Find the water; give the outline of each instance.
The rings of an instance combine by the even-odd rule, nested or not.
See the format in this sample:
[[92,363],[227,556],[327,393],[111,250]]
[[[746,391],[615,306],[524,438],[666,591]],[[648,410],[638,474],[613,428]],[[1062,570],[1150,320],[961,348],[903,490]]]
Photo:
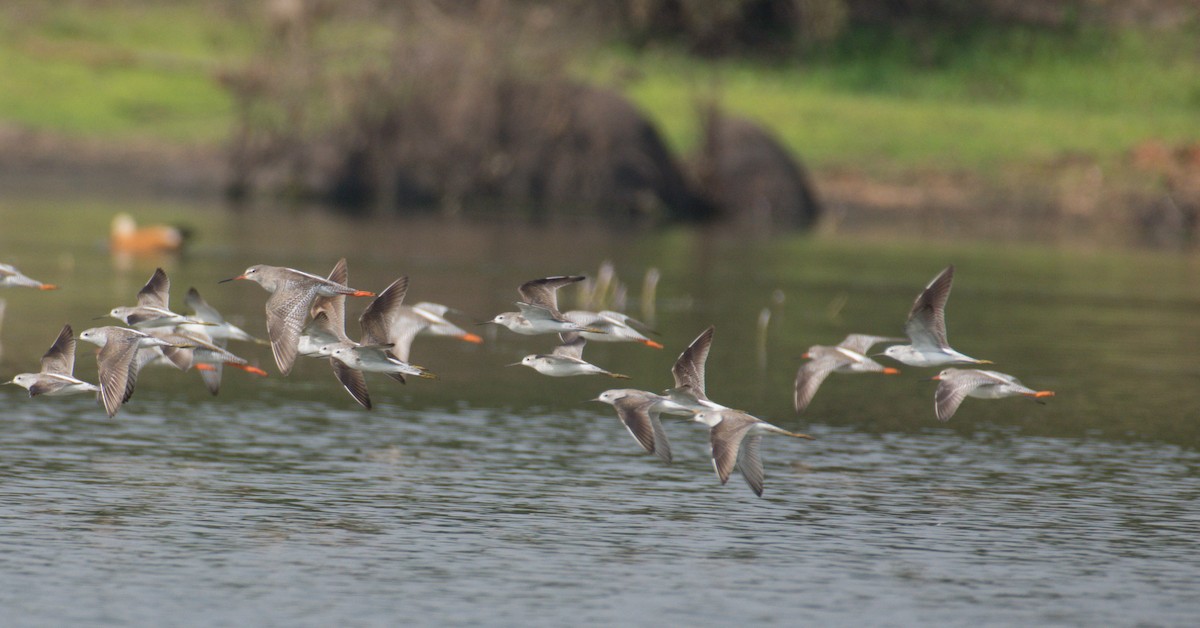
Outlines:
[[[114,305],[127,304],[158,263],[171,274],[174,302],[193,284],[213,304],[261,334],[264,291],[249,283],[215,284],[252,263],[280,263],[322,273],[346,254],[354,286],[378,290],[402,272],[411,275],[410,299],[448,302],[480,320],[510,307],[519,281],[548,274],[588,272],[612,258],[640,316],[640,276],[651,265],[662,270],[656,313],[664,352],[635,345],[589,345],[585,356],[654,391],[670,384],[669,366],[681,349],[710,322],[718,327],[708,370],[710,396],[819,440],[765,439],[766,494],[757,499],[737,476],[721,487],[710,466],[702,427],[668,420],[676,462],[668,466],[641,452],[606,405],[585,402],[612,383],[605,379],[552,379],[506,364],[554,343],[493,329],[482,347],[445,339],[419,338],[412,355],[441,378],[402,385],[369,375],[374,411],[360,410],[318,360],[300,362],[290,378],[279,377],[264,347],[235,346],[273,372],[267,379],[227,371],[220,397],[210,398],[195,375],[162,368],[143,372],[136,394],[113,421],[88,397],[27,399],[18,387],[0,387],[0,603],[7,625],[231,625],[562,624],[1063,625],[1193,625],[1200,610],[1200,358],[1200,259],[1176,254],[1074,251],[991,245],[795,237],[751,241],[725,234],[682,229],[628,236],[607,231],[410,221],[353,221],[310,212],[229,212],[214,206],[65,199],[19,199],[0,202],[0,258],[63,288],[53,293],[7,289],[0,378],[32,367],[65,321],[81,331]],[[931,372],[907,368],[899,377],[831,376],[802,418],[790,411],[791,379],[808,344],[835,342],[848,332],[897,333],[918,289],[951,261],[959,269],[948,312],[951,341],[959,348],[1058,396],[1043,406],[1022,399],[968,400],[946,425],[933,419]],[[108,219],[119,208],[145,218],[183,219],[197,227],[197,245],[182,259],[113,261],[101,247]],[[765,352],[758,351],[755,326],[762,308],[772,309]],[[95,382],[94,363],[82,344],[76,374]]]

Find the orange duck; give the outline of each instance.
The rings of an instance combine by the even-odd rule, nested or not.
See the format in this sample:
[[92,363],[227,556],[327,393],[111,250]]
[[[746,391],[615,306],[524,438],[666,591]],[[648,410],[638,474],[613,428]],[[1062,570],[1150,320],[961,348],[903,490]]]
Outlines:
[[138,227],[132,216],[127,213],[119,213],[113,217],[110,233],[110,247],[113,252],[135,254],[141,254],[176,251],[182,247],[189,234],[187,230],[168,225],[154,225]]

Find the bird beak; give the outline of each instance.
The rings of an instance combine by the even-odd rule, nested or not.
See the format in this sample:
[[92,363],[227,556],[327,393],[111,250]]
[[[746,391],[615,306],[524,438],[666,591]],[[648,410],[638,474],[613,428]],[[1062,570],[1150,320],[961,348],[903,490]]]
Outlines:
[[107,314],[103,316],[100,316],[94,317],[90,320],[100,320],[108,318]]
[[942,377],[940,375],[936,375],[926,379],[925,381],[942,381]]
[[804,359],[810,359],[811,357],[810,353],[808,352],[806,352],[802,354],[801,358]]
[[246,279],[245,274],[217,281],[219,283],[224,283],[236,280],[242,280]]
[[489,324],[493,324],[496,322],[493,320],[487,320],[489,321],[484,321],[475,323],[476,326],[480,326]]
[[517,363],[513,363],[505,365],[506,367],[519,366],[523,364],[520,362],[515,362]]
[[10,380],[5,382],[4,382],[1,384],[0,385],[7,384],[15,384],[15,380]]

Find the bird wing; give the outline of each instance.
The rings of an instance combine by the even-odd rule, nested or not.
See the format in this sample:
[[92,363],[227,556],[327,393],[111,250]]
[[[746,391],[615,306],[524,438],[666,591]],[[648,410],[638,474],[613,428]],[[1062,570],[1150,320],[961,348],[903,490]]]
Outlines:
[[655,446],[655,452],[663,461],[668,463],[672,462],[672,455],[670,445],[660,419],[659,413],[651,412],[650,419],[654,430]]
[[308,312],[316,293],[315,284],[306,290],[296,289],[276,290],[266,302],[266,321],[272,349],[277,365],[283,375],[287,375],[293,366],[298,349],[299,336],[304,324]]
[[394,345],[391,352],[398,360],[408,362],[412,344],[419,333],[430,325],[429,319],[424,316],[420,311],[408,306],[399,306],[389,318],[386,335],[382,342]]
[[582,361],[582,355],[586,340],[583,336],[576,332],[564,332],[559,335],[563,343],[553,350],[551,355]]
[[163,268],[156,268],[154,273],[137,295],[137,301],[139,306],[160,308],[165,310],[169,309],[168,305],[170,282]]
[[944,311],[952,285],[954,268],[952,264],[938,274],[916,298],[904,329],[915,348],[949,348],[945,324]]
[[331,357],[329,361],[335,376],[349,394],[361,405],[367,409],[371,409],[372,405],[367,388],[364,374],[360,371],[347,366],[337,359]]
[[611,321],[604,321],[598,313],[585,310],[572,310],[561,314],[563,318],[577,325],[585,327],[605,327],[611,325]]
[[561,314],[554,310],[538,305],[521,302],[516,302],[522,316],[531,321],[538,320],[550,320],[559,321],[564,320]]
[[639,331],[651,333],[657,335],[657,332],[648,325],[641,321],[623,313],[610,310],[603,310],[597,313],[599,317],[617,322],[618,324],[632,328]]
[[219,392],[223,371],[223,363],[218,362],[210,365],[213,369],[209,370],[200,370],[199,373],[202,380],[210,394],[216,396]]
[[[188,370],[193,364],[195,346],[181,347],[173,347],[163,346],[156,348],[175,366],[181,370]],[[177,345],[192,345],[203,342],[198,339],[192,339],[179,334],[169,333],[171,334],[155,334],[161,339]],[[138,366],[139,370],[144,362]]]
[[76,344],[71,326],[68,324],[63,326],[57,338],[41,359],[41,372],[60,375],[72,376],[73,370]]
[[40,287],[42,283],[25,275],[11,265],[0,265],[0,279],[5,280],[9,285],[27,287]]
[[958,407],[971,392],[981,386],[1006,382],[988,374],[989,372],[970,369],[956,372],[953,377],[941,380],[935,391],[935,412],[939,421],[947,421],[954,415]]
[[341,342],[346,342],[349,340],[343,337],[344,333],[340,336],[333,327],[326,312],[321,311],[315,317],[304,326],[302,330],[302,334],[310,337],[314,343],[320,345],[333,344]]
[[671,454],[669,445],[658,418],[659,414],[651,409],[657,400],[651,397],[643,398],[635,396],[631,397],[626,396],[619,399],[613,404],[617,411],[618,416],[629,432],[648,453],[654,453],[667,462],[671,462]]
[[412,306],[414,308],[434,315],[440,318],[444,318],[447,313],[451,311],[451,307],[441,304],[426,302],[420,302]]
[[51,393],[67,386],[68,382],[58,377],[48,376],[44,374],[39,374],[36,381],[28,387],[28,396],[32,398],[39,395]]
[[196,318],[202,321],[214,323],[223,323],[224,319],[220,312],[206,302],[194,287],[190,287],[185,297],[185,303],[194,313]]
[[100,395],[107,414],[110,418],[115,415],[121,405],[132,396],[139,366],[134,359],[138,351],[138,339],[133,336],[114,337],[111,333],[106,345],[101,348],[97,358],[99,367]]
[[[345,333],[345,305],[346,297],[342,295],[332,297],[314,296],[310,309],[309,316],[315,318],[319,313],[324,312],[329,322],[329,328],[335,337],[340,341],[346,342],[350,340]],[[328,277],[328,281],[344,285],[348,283],[348,269],[345,257],[341,259],[335,264]],[[317,290],[314,285],[313,292]]]
[[904,338],[887,337],[862,334],[848,334],[837,346],[853,351],[859,354],[866,355],[875,344],[886,342],[905,342]]
[[361,315],[359,321],[362,332],[361,343],[366,344],[381,344],[395,342],[391,340],[393,322],[397,317],[407,291],[409,280],[407,276],[401,276],[375,297]]
[[712,340],[715,327],[711,326],[702,332],[678,357],[672,368],[676,388],[690,386],[692,390],[702,396],[705,394],[705,366]]
[[758,434],[750,434],[743,439],[738,457],[737,466],[746,482],[757,496],[761,497],[763,493],[765,476],[759,450],[762,436]]
[[521,296],[526,303],[543,307],[549,309],[557,315],[558,311],[556,294],[560,287],[584,280],[585,276],[553,276],[529,281],[521,285],[518,289]]
[[818,358],[805,363],[798,369],[794,386],[794,406],[797,413],[802,413],[810,403],[822,383],[841,363],[837,358],[832,356]]
[[711,450],[714,467],[722,484],[726,483],[733,469],[737,466],[739,450],[748,431],[755,422],[753,418],[746,414],[734,411],[723,411],[719,422],[711,428],[710,433]]

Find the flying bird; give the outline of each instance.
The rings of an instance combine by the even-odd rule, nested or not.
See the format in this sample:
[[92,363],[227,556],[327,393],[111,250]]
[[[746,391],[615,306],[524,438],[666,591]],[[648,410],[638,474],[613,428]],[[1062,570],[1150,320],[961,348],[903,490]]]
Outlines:
[[893,345],[885,349],[884,354],[909,366],[924,367],[958,363],[991,364],[989,360],[981,360],[965,355],[950,347],[947,337],[945,318],[945,308],[952,285],[954,269],[952,264],[938,274],[916,298],[906,323],[905,330],[911,345]]
[[813,436],[787,431],[742,411],[725,409],[700,411],[695,414],[694,420],[710,427],[710,441],[713,465],[722,484],[726,483],[733,470],[737,469],[757,496],[762,497],[764,485],[764,473],[759,451],[759,447],[762,436],[768,434],[778,434],[797,438],[813,440]]
[[794,407],[799,414],[806,409],[822,383],[831,373],[865,373],[876,372],[886,374],[899,374],[898,369],[885,367],[866,355],[872,346],[881,342],[902,342],[903,339],[857,334],[850,334],[836,346],[813,345],[801,357],[810,360],[798,369],[794,386]]
[[18,385],[26,389],[30,397],[41,395],[58,396],[100,391],[97,386],[78,379],[73,376],[76,343],[71,325],[64,325],[55,341],[41,359],[41,370],[36,373],[22,373],[5,383]]
[[988,370],[947,368],[931,379],[939,382],[935,392],[935,412],[939,421],[948,421],[966,397],[990,399],[1018,396],[1023,396],[1038,400],[1055,395],[1054,391],[1038,391],[1025,386],[1015,377],[1004,373]]

